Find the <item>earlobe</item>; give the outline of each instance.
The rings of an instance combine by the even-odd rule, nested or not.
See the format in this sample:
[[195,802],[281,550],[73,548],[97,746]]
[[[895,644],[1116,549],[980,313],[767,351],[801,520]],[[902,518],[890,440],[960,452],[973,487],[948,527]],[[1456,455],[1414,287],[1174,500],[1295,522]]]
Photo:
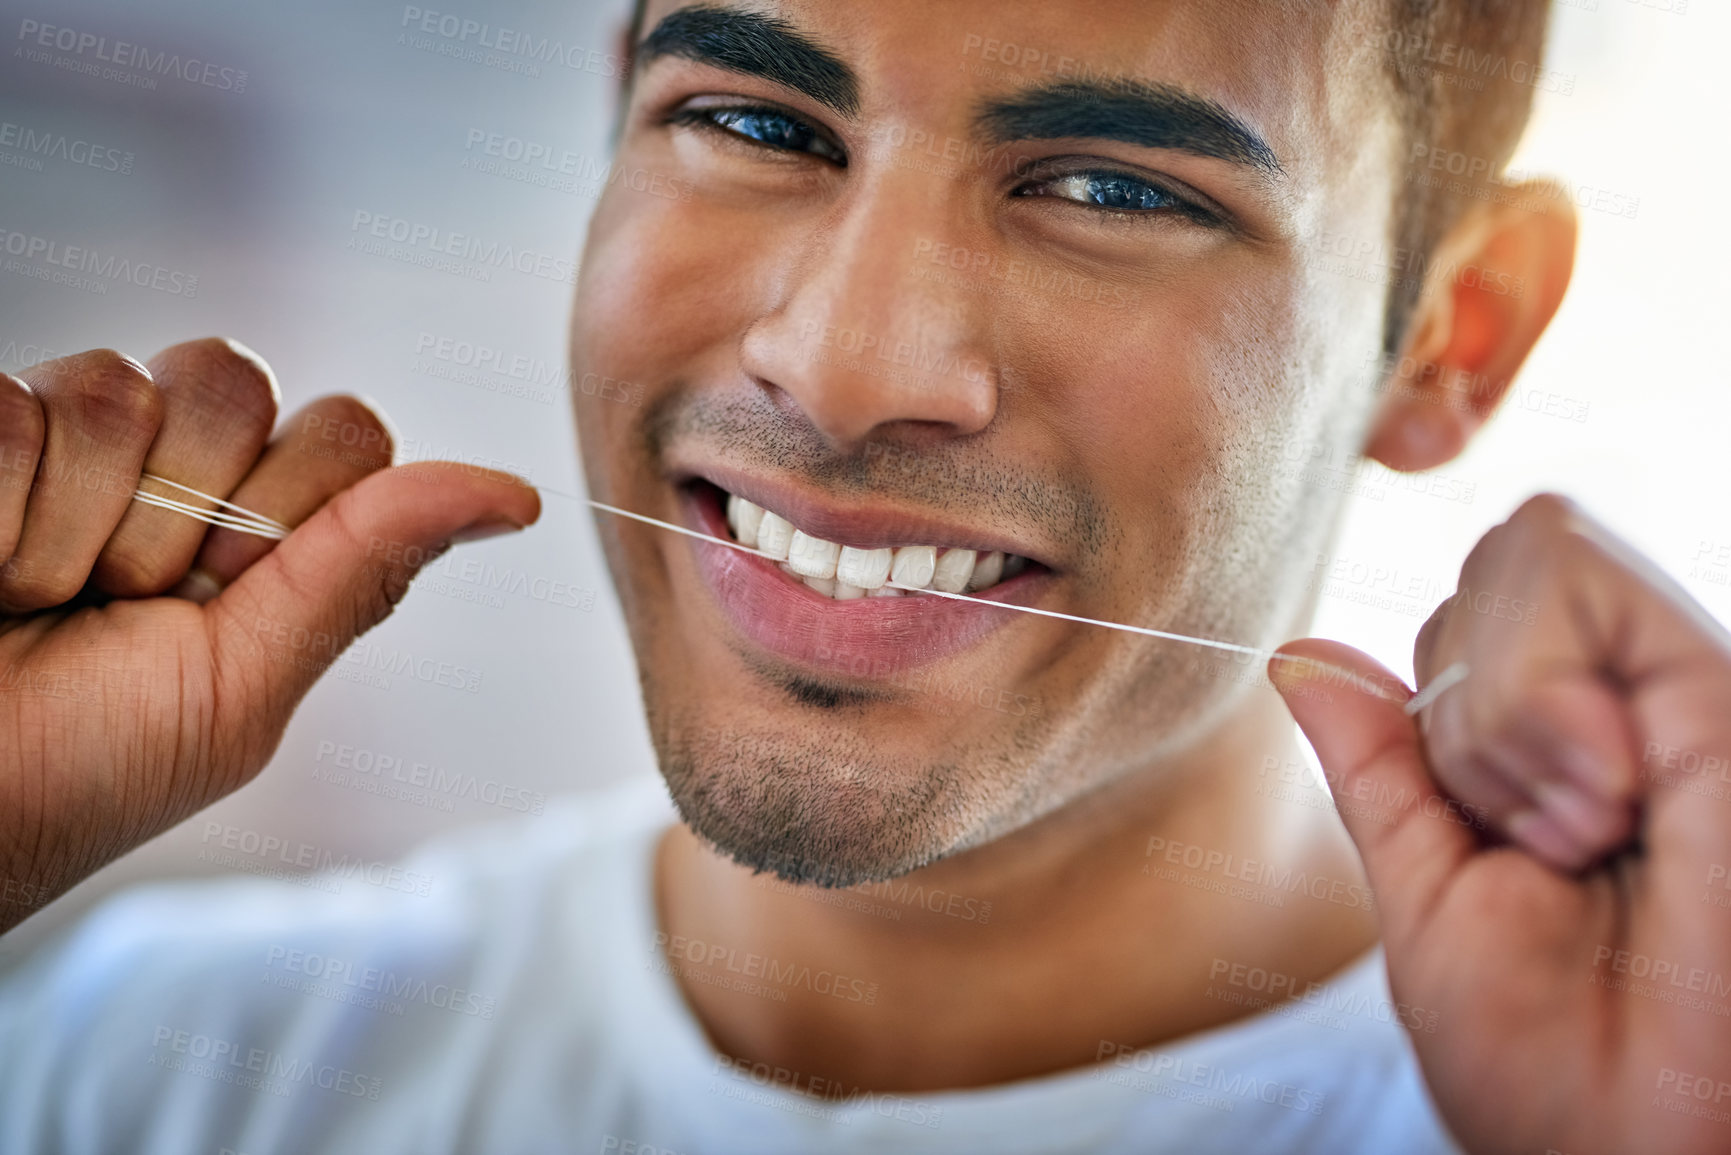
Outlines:
[[1399,360],[1388,369],[1383,385],[1385,396],[1365,448],[1365,455],[1399,471],[1432,469],[1458,455],[1494,410],[1560,304],[1572,272],[1578,224],[1572,200],[1552,181],[1530,181],[1517,185],[1494,185],[1500,200],[1473,204],[1445,235],[1425,268],[1426,281]]

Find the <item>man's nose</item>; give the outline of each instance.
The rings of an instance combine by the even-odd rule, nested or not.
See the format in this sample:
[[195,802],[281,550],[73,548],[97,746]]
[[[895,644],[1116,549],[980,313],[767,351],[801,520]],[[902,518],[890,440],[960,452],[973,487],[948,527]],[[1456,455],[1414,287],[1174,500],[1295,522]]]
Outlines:
[[969,275],[915,259],[919,241],[953,237],[967,226],[950,207],[960,194],[927,175],[894,171],[865,179],[847,192],[813,243],[790,249],[779,301],[745,333],[741,367],[764,384],[786,392],[830,442],[845,452],[897,423],[917,423],[959,436],[984,430],[997,411],[999,368],[994,357],[987,295],[951,279]]

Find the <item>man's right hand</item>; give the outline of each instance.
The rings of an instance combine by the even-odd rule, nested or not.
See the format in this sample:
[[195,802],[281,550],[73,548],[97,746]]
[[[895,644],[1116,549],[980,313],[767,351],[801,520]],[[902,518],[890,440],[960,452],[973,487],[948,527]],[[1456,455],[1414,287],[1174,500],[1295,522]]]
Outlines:
[[[250,350],[210,338],[170,347],[144,365],[108,350],[41,363],[19,379],[0,373],[0,896],[0,932],[110,860],[246,783],[267,763],[300,697],[352,640],[388,615],[417,569],[453,542],[521,528],[539,516],[538,494],[511,475],[446,462],[390,468],[392,441],[382,419],[356,398],[332,395],[307,404],[271,439],[279,395],[269,369]],[[229,500],[294,528],[278,543],[131,500],[144,472]],[[148,482],[146,488],[203,508],[207,502]]]

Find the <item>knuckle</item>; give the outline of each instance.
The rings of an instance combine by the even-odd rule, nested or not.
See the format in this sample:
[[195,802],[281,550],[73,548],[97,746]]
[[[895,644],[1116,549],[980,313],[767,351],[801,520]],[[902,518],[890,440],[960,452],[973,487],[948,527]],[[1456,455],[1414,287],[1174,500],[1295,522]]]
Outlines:
[[263,358],[241,343],[228,338],[209,337],[174,345],[152,359],[151,367],[165,389],[197,391],[213,412],[220,413],[224,421],[269,430],[276,420],[281,394],[275,375]]
[[1510,537],[1518,531],[1512,518],[1507,522],[1492,527],[1473,546],[1462,563],[1459,578],[1461,583],[1468,584],[1483,575],[1485,571],[1497,565],[1510,547]]
[[134,360],[111,349],[99,349],[60,360],[42,388],[49,411],[69,408],[88,435],[99,441],[123,443],[140,439],[148,442],[159,428],[163,409],[160,392],[148,371]]
[[1563,527],[1581,515],[1580,507],[1566,496],[1552,492],[1543,492],[1526,499],[1508,519],[1508,524],[1515,524],[1535,528],[1556,530]]
[[1591,534],[1593,522],[1580,505],[1566,496],[1551,492],[1543,492],[1526,499],[1504,522],[1485,536],[1488,540],[1493,534],[1509,539],[1511,547],[1508,552],[1519,549],[1525,559],[1541,563],[1549,559],[1558,545]]
[[1500,589],[1502,585],[1516,586],[1529,585],[1556,566],[1560,547],[1584,536],[1589,523],[1578,505],[1566,497],[1552,493],[1542,493],[1527,499],[1503,522],[1489,529],[1469,551],[1460,569],[1461,589],[1496,588],[1497,592],[1513,594],[1513,589]]
[[350,394],[333,394],[316,399],[304,409],[296,434],[342,451],[346,460],[354,460],[356,456],[370,468],[381,468],[390,464],[394,456],[395,440],[387,420],[363,399]]
[[27,489],[35,474],[45,436],[46,426],[40,403],[27,384],[18,378],[0,372],[0,489]]
[[41,440],[45,428],[40,403],[28,384],[19,378],[0,372],[0,434],[20,441]]
[[149,371],[137,360],[108,347],[102,347],[42,361],[24,371],[23,376],[34,383],[52,384],[62,379],[94,370],[109,369],[118,372],[131,372],[149,379]]

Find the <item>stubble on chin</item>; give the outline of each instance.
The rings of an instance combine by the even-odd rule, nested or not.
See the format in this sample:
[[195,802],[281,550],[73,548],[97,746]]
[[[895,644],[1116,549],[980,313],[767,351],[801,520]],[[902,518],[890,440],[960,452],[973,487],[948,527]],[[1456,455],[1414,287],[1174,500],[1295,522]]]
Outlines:
[[806,725],[772,728],[759,718],[725,729],[690,724],[657,705],[655,694],[645,685],[647,713],[662,773],[681,817],[697,835],[733,862],[792,883],[840,888],[895,878],[1026,822],[1033,812],[1028,762],[1013,753],[977,751],[977,760],[960,761],[954,755],[916,765],[894,765],[855,728],[864,705],[843,699],[820,705],[829,688],[814,683],[783,688],[811,719]]

